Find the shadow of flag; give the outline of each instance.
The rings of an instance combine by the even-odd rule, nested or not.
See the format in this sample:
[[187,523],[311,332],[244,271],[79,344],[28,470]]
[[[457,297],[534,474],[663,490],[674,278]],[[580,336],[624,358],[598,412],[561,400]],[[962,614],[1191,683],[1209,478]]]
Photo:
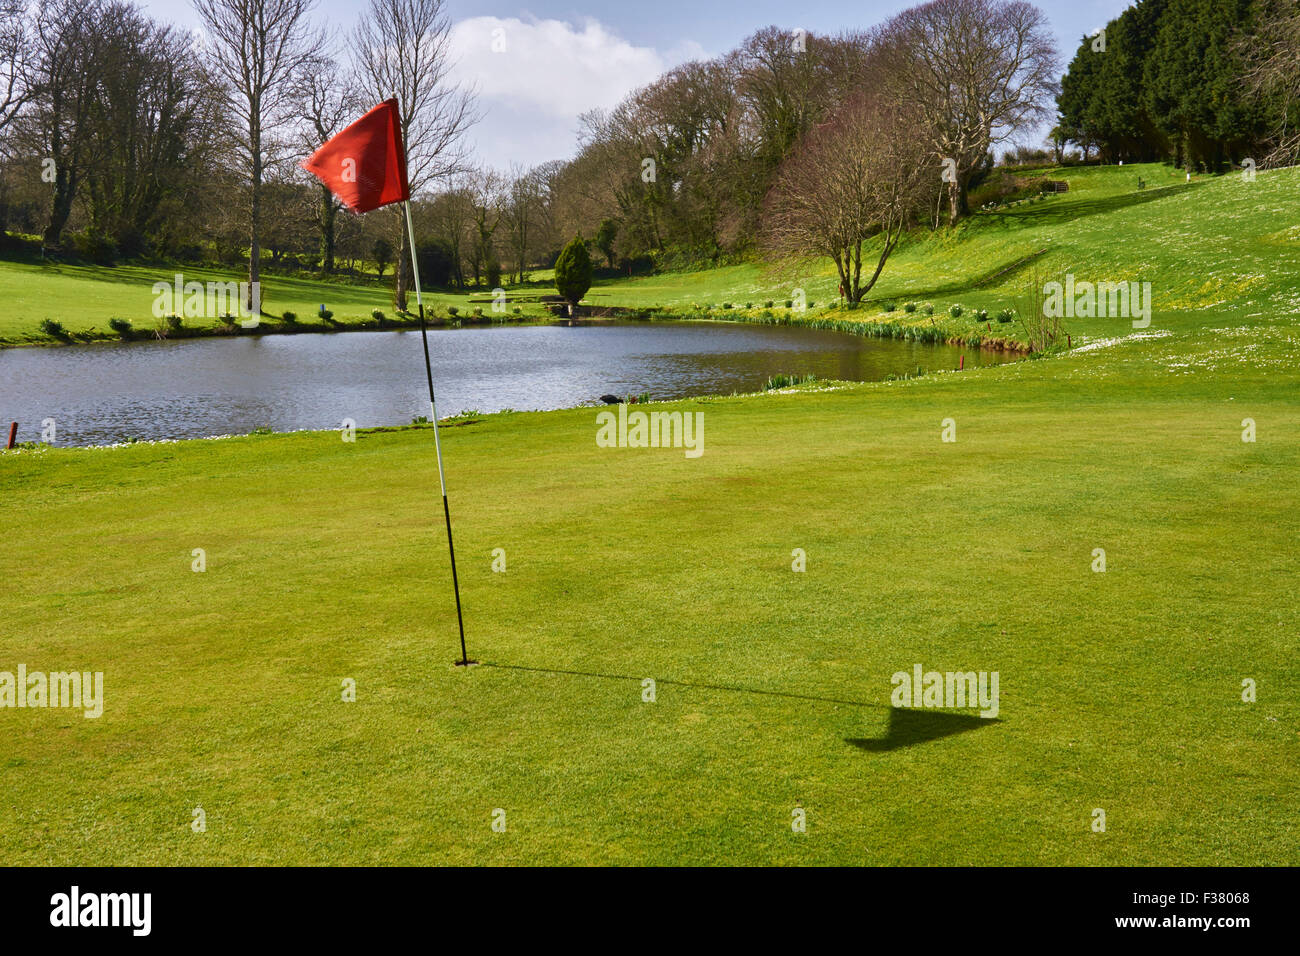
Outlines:
[[884,738],[864,739],[846,738],[846,742],[860,749],[873,752],[886,752],[919,744],[997,723],[998,719],[932,710],[891,708],[887,734]]

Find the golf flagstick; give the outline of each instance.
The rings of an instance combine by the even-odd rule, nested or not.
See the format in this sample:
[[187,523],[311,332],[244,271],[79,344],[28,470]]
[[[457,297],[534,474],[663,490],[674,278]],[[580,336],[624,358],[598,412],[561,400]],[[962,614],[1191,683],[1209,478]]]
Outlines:
[[440,448],[438,421],[427,334],[427,327],[423,305],[410,202],[408,198],[404,203],[413,276],[419,316],[430,405],[430,420],[433,425],[440,486],[447,533],[462,656],[460,660],[455,662],[456,666],[467,666],[472,663],[467,656],[461,604],[459,592],[448,500]]
[[447,532],[462,654],[457,666],[474,664],[467,655],[450,517],[440,444],[436,406],[410,201],[411,194],[397,97],[391,97],[333,136],[299,165],[314,176],[352,211],[359,214],[400,202],[404,204],[407,230],[423,346],[440,485]]

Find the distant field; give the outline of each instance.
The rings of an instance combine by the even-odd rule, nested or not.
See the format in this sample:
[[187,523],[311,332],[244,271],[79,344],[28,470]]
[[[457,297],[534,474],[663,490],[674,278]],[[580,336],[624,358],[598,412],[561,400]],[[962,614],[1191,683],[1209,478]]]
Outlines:
[[[93,328],[110,336],[109,319],[126,318],[145,335],[155,327],[153,284],[160,281],[172,284],[177,271],[183,274],[185,281],[214,282],[246,281],[246,273],[175,266],[150,267],[126,264],[111,268],[50,263],[32,264],[0,261],[0,345],[53,341],[39,330],[42,319],[58,320],[69,332],[82,332]],[[285,310],[294,312],[302,325],[322,325],[315,319],[322,304],[333,313],[334,321],[344,326],[371,322],[372,310],[378,309],[393,318],[391,286],[365,285],[300,277],[267,276],[262,283],[263,309],[271,318],[266,321],[272,328]],[[491,316],[490,293],[484,290],[465,295],[428,291],[425,296],[426,307],[445,317],[447,306],[458,306],[466,316],[476,306]],[[518,289],[524,298],[551,291],[530,285]],[[535,303],[518,303],[526,314],[543,314],[542,308]],[[192,319],[190,325],[213,326],[213,319]],[[415,310],[414,293],[408,305]]]

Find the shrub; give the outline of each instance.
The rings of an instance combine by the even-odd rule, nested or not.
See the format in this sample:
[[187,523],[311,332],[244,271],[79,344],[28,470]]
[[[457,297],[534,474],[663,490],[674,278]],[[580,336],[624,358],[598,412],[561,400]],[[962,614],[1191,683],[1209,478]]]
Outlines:
[[985,309],[980,309],[974,316],[977,321],[983,323],[988,321],[989,317],[988,311]]
[[476,317],[483,317],[483,311],[481,307],[475,307],[473,310],[473,315]]
[[773,300],[766,300],[764,306],[767,309],[771,309],[774,304]]
[[385,313],[379,309],[374,309],[371,314],[373,319],[382,324],[386,318]]
[[897,307],[897,303],[893,300],[887,300],[882,307],[884,312],[889,313],[896,311]]
[[921,310],[924,315],[930,316],[934,314],[934,308],[933,304],[928,302],[923,305]]
[[114,317],[109,319],[109,325],[112,330],[117,333],[122,340],[129,340],[132,335],[132,323],[128,320]]
[[117,246],[109,236],[88,231],[75,234],[72,238],[72,243],[79,259],[97,264],[110,266],[115,264],[117,253]]
[[282,312],[282,320],[287,325],[293,325],[297,320],[296,312],[288,311]]
[[1040,353],[1052,346],[1065,334],[1060,315],[1052,316],[1044,306],[1046,296],[1041,279],[1036,270],[1031,279],[1026,282],[1024,296],[1013,298],[1015,317],[1021,328],[1030,351]]
[[905,304],[904,309],[905,312],[910,314],[916,312],[917,308],[917,304],[914,302],[909,302]]
[[733,308],[732,304],[729,302],[724,302],[722,306],[723,310],[729,310]]
[[454,318],[459,314],[459,308],[455,306],[449,306],[447,310],[449,315]]
[[954,318],[960,318],[963,313],[963,306],[957,303],[953,303],[949,309],[949,314]]
[[997,314],[997,321],[1000,323],[1008,323],[1012,322],[1015,316],[1014,310],[1010,308],[1005,308]]
[[513,314],[518,315],[522,315],[522,308],[516,305],[513,309]]
[[579,236],[575,236],[562,250],[555,264],[555,285],[558,292],[571,307],[576,306],[590,288],[592,276],[592,264],[584,240]]
[[334,313],[322,306],[319,311],[320,318],[328,322],[328,321],[332,320]]
[[451,283],[455,262],[455,257],[448,242],[442,239],[424,238],[417,241],[417,259],[422,280],[429,287],[446,287]]
[[752,302],[747,302],[745,305],[745,309],[750,310],[754,307]]
[[787,299],[784,304],[786,309],[791,309],[793,306],[793,300]]
[[171,314],[166,317],[166,326],[169,331],[174,332],[180,331],[183,327],[183,317],[177,314]]
[[68,335],[61,322],[47,318],[40,323],[40,330],[47,335],[57,338],[64,338]]

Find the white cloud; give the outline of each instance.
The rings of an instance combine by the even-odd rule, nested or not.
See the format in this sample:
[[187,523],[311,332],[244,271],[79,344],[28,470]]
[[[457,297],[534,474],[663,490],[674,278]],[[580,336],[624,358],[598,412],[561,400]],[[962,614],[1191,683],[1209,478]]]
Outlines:
[[454,80],[474,87],[478,93],[478,105],[484,117],[468,136],[480,162],[502,169],[512,161],[529,165],[573,154],[578,114],[594,108],[611,108],[632,90],[647,83],[676,64],[707,55],[697,43],[687,43],[667,52],[631,44],[591,17],[576,26],[565,21],[490,17],[465,18],[452,26],[452,48],[458,61],[452,73]]

